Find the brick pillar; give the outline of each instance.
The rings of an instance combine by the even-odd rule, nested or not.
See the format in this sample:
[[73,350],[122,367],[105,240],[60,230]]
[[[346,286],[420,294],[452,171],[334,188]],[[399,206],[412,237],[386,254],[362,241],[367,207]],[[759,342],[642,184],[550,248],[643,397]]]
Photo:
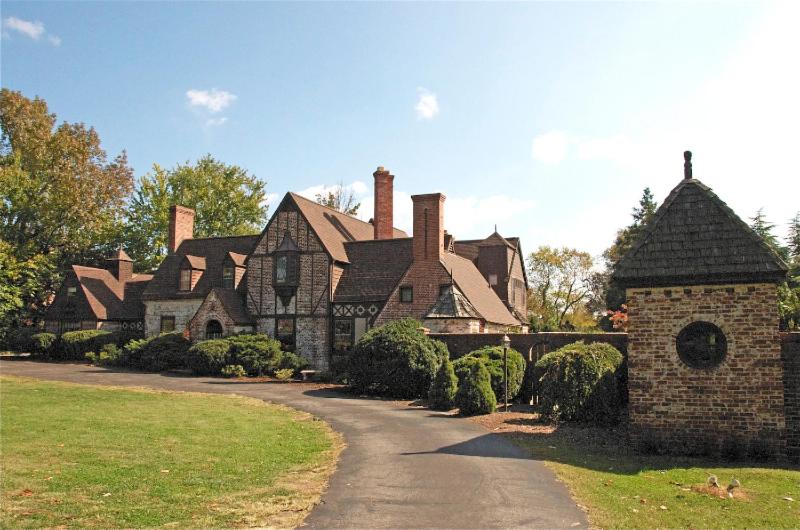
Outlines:
[[373,174],[374,180],[374,212],[373,216],[374,234],[374,240],[393,239],[393,183],[394,175],[391,174],[380,165]]
[[175,205],[170,208],[169,229],[169,236],[168,249],[169,253],[174,253],[184,240],[193,238],[193,229],[195,214],[195,210],[179,205]]
[[433,194],[416,195],[412,196],[413,206],[413,261],[439,261],[442,257],[444,246],[443,208],[445,197],[442,193],[431,193]]

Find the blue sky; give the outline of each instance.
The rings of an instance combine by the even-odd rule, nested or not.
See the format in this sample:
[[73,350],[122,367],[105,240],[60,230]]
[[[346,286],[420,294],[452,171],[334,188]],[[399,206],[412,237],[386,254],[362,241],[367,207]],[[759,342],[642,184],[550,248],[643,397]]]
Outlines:
[[762,206],[783,236],[787,220],[800,208],[800,132],[799,9],[790,3],[304,3],[2,2],[2,86],[43,97],[60,119],[94,125],[110,155],[125,149],[138,177],[156,163],[166,167],[210,153],[225,162],[238,164],[266,181],[269,193],[281,196],[290,189],[308,194],[341,181],[363,196],[362,215],[371,217],[372,170],[383,164],[396,175],[396,224],[410,231],[411,193],[445,192],[445,223],[459,239],[489,235],[496,222],[502,234],[522,236],[526,252],[542,244],[572,246],[598,254],[611,243],[616,229],[628,223],[630,210],[647,185],[661,201],[682,176],[682,150],[695,152],[695,176],[710,186],[745,219]]

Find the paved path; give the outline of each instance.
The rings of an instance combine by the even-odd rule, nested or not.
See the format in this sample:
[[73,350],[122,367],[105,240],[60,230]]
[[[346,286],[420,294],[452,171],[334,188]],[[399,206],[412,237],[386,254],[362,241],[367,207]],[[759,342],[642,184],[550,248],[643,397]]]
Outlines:
[[94,384],[138,386],[173,390],[239,394],[288,405],[311,413],[325,420],[344,436],[347,445],[322,501],[307,518],[306,527],[314,528],[587,528],[585,516],[571,499],[567,490],[542,463],[528,458],[511,443],[464,419],[448,417],[425,409],[406,407],[384,401],[353,398],[327,390],[304,390],[301,385],[234,382],[226,379],[174,377],[166,375],[119,372],[79,364],[53,364],[22,361],[1,361],[0,368],[2,374]]

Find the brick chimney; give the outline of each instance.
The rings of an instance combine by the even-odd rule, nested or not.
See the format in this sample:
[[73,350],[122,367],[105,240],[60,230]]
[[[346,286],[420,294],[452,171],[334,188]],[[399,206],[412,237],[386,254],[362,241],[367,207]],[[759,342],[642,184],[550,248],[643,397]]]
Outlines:
[[394,175],[392,175],[380,165],[373,174],[374,180],[374,212],[373,216],[374,236],[375,240],[393,238],[393,183]]
[[123,249],[119,249],[106,259],[107,263],[107,269],[119,282],[124,283],[130,280],[133,275],[133,263],[131,259]]
[[184,240],[193,238],[193,230],[195,214],[195,210],[179,205],[175,205],[170,208],[169,233],[169,238],[168,249],[169,253],[174,253]]
[[414,261],[425,261],[440,260],[444,251],[443,204],[446,197],[440,193],[412,195],[413,207],[413,255]]

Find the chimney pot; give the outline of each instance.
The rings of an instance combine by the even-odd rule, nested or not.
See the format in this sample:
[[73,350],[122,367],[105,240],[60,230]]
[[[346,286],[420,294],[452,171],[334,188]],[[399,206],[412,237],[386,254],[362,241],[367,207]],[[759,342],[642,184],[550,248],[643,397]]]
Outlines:
[[691,161],[692,155],[691,151],[684,151],[684,175],[685,179],[693,179],[692,172],[692,163]]

